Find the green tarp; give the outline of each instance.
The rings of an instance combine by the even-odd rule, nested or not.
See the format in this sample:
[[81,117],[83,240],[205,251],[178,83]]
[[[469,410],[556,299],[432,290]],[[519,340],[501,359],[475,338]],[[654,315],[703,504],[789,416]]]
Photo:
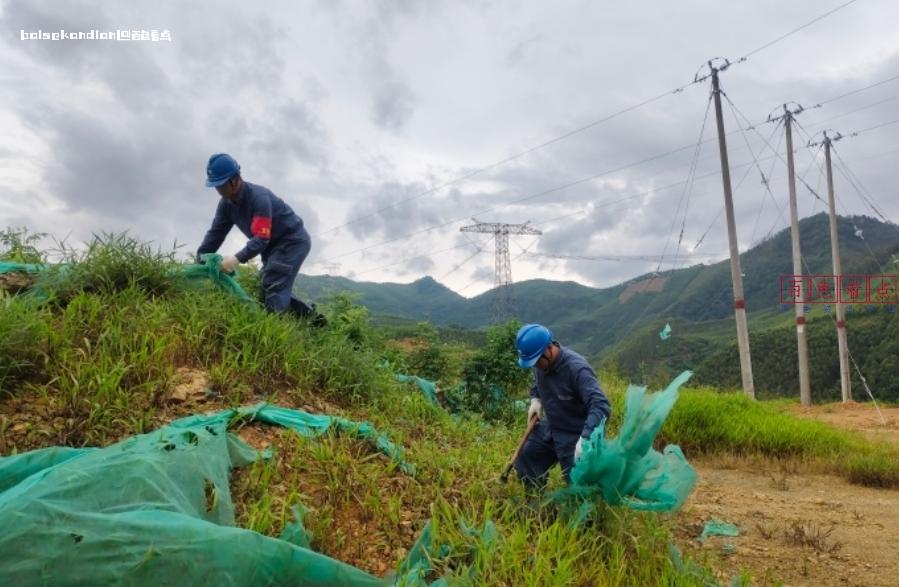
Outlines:
[[[284,426],[308,436],[320,435],[333,427],[369,440],[410,472],[398,448],[377,433],[370,425],[266,405],[246,408],[180,419],[157,431],[130,438],[108,447],[79,449],[52,447],[0,459],[0,585],[384,585],[385,580],[308,549],[308,537],[298,520],[288,525],[279,540],[234,526],[234,508],[229,487],[229,471],[264,457],[227,430],[236,422],[254,420]],[[406,564],[420,573],[426,563],[417,559]]]

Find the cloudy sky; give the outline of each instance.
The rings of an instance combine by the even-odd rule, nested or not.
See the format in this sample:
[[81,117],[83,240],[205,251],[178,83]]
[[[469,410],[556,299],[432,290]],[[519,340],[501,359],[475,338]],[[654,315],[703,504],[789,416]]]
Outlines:
[[[605,287],[655,268],[657,264],[626,257],[678,252],[677,265],[727,256],[727,242],[713,111],[705,118],[710,85],[690,81],[710,57],[749,58],[721,73],[728,133],[740,244],[744,249],[786,225],[786,167],[771,148],[784,152],[782,127],[761,123],[784,101],[805,105],[796,134],[798,172],[824,196],[819,149],[803,147],[819,131],[860,132],[835,144],[842,167],[835,172],[840,213],[875,215],[845,177],[851,172],[885,218],[898,220],[899,124],[878,126],[899,119],[899,4],[892,0],[860,0],[768,47],[761,47],[847,1],[826,0],[727,2],[704,0],[634,2],[445,0],[337,0],[268,2],[143,0],[130,2],[6,0],[0,12],[0,226],[24,226],[78,243],[101,231],[126,231],[167,248],[177,241],[186,253],[195,249],[209,225],[218,195],[203,186],[206,159],[214,152],[227,151],[240,161],[246,179],[269,187],[300,213],[313,237],[313,250],[302,272],[342,274],[359,280],[408,282],[428,274],[468,297],[492,287],[494,254],[490,235],[459,233],[476,218],[483,222],[532,223],[544,235],[512,237],[513,279],[548,278]],[[168,30],[172,41],[22,40],[22,32],[59,31]],[[802,217],[824,210],[806,188],[799,190]],[[235,253],[244,239],[235,229],[221,252]],[[586,261],[550,256],[616,256],[625,260]],[[659,99],[602,122],[608,116],[655,97]]]

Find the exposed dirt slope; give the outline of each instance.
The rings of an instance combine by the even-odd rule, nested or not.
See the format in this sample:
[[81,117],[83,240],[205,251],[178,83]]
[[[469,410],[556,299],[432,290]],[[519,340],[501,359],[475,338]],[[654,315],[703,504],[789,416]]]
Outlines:
[[[685,508],[675,519],[679,543],[688,550],[706,554],[725,582],[746,567],[761,584],[819,585],[893,586],[899,584],[899,491],[869,488],[851,484],[836,476],[788,471],[781,465],[760,465],[743,461],[721,459],[694,462],[700,476],[698,487]],[[822,421],[839,428],[861,432],[873,440],[899,443],[899,408],[882,408],[879,415],[872,405],[850,403],[790,409],[793,414]],[[742,533],[737,537],[713,537],[702,543],[697,539],[707,521],[713,519],[737,524]]]

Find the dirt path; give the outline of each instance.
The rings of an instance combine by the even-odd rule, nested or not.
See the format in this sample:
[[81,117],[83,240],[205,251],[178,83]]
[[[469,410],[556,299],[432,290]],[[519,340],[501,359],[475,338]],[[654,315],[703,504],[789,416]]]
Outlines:
[[[681,545],[694,554],[706,556],[725,584],[743,568],[749,569],[759,584],[813,585],[899,586],[899,491],[868,488],[850,484],[841,478],[830,475],[788,472],[773,465],[769,469],[739,461],[701,461],[693,462],[700,476],[699,484],[684,509],[677,517],[676,531]],[[849,403],[789,409],[795,415],[818,420],[839,428],[857,431],[879,441],[899,443],[899,408],[882,408],[879,415],[872,405]],[[705,523],[713,519],[737,525],[742,533],[737,537],[711,537],[703,543],[698,540]]]
[[[694,553],[704,552],[725,581],[739,573],[741,567],[748,568],[760,584],[772,584],[779,579],[790,585],[832,585],[893,586],[899,584],[899,491],[875,489],[857,486],[831,475],[767,473],[746,468],[724,469],[699,462],[696,466],[700,476],[698,487],[678,519],[677,529],[682,546]],[[712,537],[702,544],[694,538],[701,533],[704,524],[712,518],[735,524],[742,530],[739,537]]]

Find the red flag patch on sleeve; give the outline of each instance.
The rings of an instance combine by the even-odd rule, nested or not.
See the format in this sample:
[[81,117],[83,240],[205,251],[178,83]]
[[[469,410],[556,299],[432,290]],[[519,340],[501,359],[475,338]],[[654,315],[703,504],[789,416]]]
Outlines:
[[254,216],[251,223],[251,234],[255,237],[259,237],[269,239],[271,236],[272,219],[270,217]]

